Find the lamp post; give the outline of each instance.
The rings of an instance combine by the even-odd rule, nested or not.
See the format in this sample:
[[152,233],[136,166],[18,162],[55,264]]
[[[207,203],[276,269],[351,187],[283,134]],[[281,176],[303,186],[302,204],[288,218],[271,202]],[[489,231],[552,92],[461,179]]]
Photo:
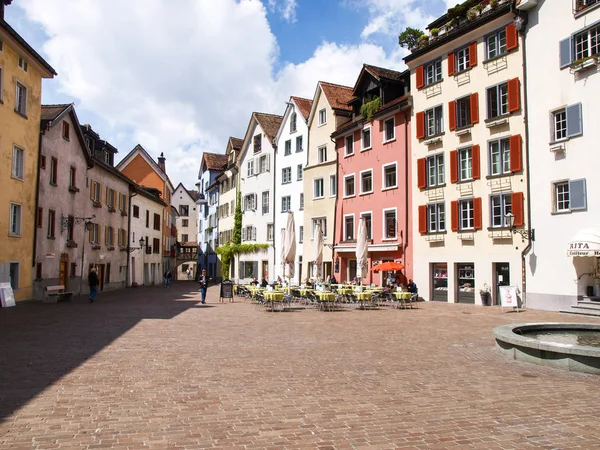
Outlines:
[[515,215],[510,212],[505,215],[506,223],[513,234],[520,234],[522,238],[523,242],[527,239],[533,242],[535,241],[535,229],[521,230],[516,228],[514,224],[515,220]]
[[[85,243],[85,231],[82,243],[82,248],[81,271],[81,277],[79,295],[83,294],[82,293],[82,289],[84,281],[84,265]],[[91,220],[96,217],[94,215],[87,218],[74,218],[74,223],[80,223],[85,220],[84,230],[89,232],[92,228],[94,224]]]

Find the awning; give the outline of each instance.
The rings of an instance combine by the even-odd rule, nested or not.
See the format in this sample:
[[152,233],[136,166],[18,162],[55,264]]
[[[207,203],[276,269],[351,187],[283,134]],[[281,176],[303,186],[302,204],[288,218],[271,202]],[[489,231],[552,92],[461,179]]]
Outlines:
[[579,231],[570,241],[568,245],[567,256],[581,256],[600,257],[600,228],[588,228]]

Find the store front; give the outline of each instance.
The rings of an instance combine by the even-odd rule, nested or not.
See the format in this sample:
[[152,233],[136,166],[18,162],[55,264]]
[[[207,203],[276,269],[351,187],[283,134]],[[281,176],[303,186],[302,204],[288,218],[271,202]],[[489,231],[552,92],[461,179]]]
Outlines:
[[431,277],[430,277],[432,285],[431,286],[432,294],[430,298],[433,301],[448,302],[448,270],[447,263],[431,263]]
[[456,286],[457,292],[456,297],[458,303],[464,303],[475,304],[475,267],[474,263],[458,263],[456,266],[456,277],[457,275]]
[[568,245],[567,256],[573,257],[573,263],[577,276],[577,295],[581,297],[596,298],[600,297],[600,228],[588,228],[580,231],[571,239]]

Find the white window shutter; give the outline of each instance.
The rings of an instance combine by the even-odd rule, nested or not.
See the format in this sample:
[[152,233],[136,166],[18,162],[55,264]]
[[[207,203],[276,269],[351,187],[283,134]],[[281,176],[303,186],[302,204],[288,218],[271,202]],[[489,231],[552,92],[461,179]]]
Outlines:
[[572,41],[570,37],[559,42],[560,62],[560,67],[561,69],[568,66],[572,63]]
[[577,179],[575,180],[570,180],[569,183],[570,209],[573,210],[584,210],[587,208],[586,189],[586,179]]
[[578,104],[571,105],[566,108],[567,133],[567,137],[571,137],[578,136],[582,134],[582,103],[576,103]]
[[245,228],[242,228],[242,241],[245,241],[246,239],[246,232]]
[[266,157],[266,171],[269,172],[270,172],[270,154],[267,154]]
[[255,241],[256,241],[256,227],[252,227],[252,240]]

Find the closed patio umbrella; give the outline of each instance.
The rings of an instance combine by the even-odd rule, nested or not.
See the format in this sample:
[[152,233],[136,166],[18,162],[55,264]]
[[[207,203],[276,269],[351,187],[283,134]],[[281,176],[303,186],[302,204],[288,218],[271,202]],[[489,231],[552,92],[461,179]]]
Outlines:
[[362,285],[362,279],[367,276],[368,264],[368,253],[367,230],[365,221],[365,217],[361,217],[359,222],[357,239],[356,252],[355,250],[357,265],[357,275],[360,279]]
[[281,273],[282,278],[285,279],[285,228],[281,230],[281,250],[280,254],[281,268],[282,272]]
[[323,254],[323,237],[320,223],[317,223],[315,227],[313,239],[314,241],[314,250],[312,262],[317,268],[316,272],[317,281],[322,277],[321,270]]
[[288,282],[288,295],[290,291],[291,278],[294,278],[295,266],[296,247],[295,234],[295,224],[293,212],[288,212],[288,217],[285,232],[285,239],[283,244],[284,258],[284,262],[287,268]]

